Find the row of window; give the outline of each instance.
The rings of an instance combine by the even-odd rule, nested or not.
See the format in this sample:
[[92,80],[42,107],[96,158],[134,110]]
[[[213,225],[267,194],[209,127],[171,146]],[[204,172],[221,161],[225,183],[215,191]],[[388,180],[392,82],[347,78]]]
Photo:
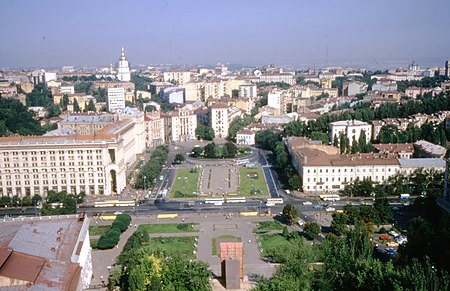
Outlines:
[[[336,173],[341,173],[341,169],[339,168],[337,169],[331,169],[329,172],[329,169],[324,169],[326,170],[320,169],[318,171],[315,169],[312,170],[308,168],[307,173],[330,173],[328,172],[333,173],[338,172]],[[374,172],[385,172],[385,169],[374,168]],[[364,168],[361,169],[357,168],[355,172],[366,172],[366,169]],[[347,168],[344,168],[342,172],[345,173],[347,172]],[[368,168],[370,169],[367,169],[367,172],[372,172],[372,168]],[[391,168],[387,168],[387,172],[391,172]],[[353,172],[353,168],[350,168],[349,171],[351,173]]]
[[[62,183],[68,181],[64,180],[43,180],[42,183],[44,185],[52,184],[54,185],[58,185],[73,184],[71,185],[80,184],[84,184],[86,180],[84,179],[80,179],[78,184],[75,179],[71,179],[69,181],[71,182],[67,183]],[[17,186],[26,185],[32,185],[30,184],[36,185],[40,185],[40,181],[38,180],[33,180],[33,184],[30,180],[19,181],[21,180],[16,180],[14,184],[12,181],[8,181],[4,182],[0,181],[0,187],[4,186],[12,186],[13,184]],[[97,179],[98,184],[103,184],[105,180],[101,179]],[[90,184],[94,184],[94,179],[89,179],[88,182]]]
[[[331,181],[332,182],[336,181],[341,182],[341,177],[332,177],[330,178],[326,177],[324,181],[322,178],[318,178],[318,182],[316,178],[313,178],[312,182],[324,183],[322,182],[327,182]],[[344,183],[353,181],[353,177],[350,177],[347,181],[347,177],[344,177],[342,180]],[[362,176],[364,177],[359,177],[360,179],[371,178],[370,176]],[[375,176],[375,181],[379,181],[379,177],[377,176]],[[381,181],[385,181],[385,177],[383,176],[381,176]],[[307,178],[307,182],[311,182],[311,178]]]
[[68,154],[75,154],[73,153],[82,154],[86,153],[89,154],[95,153],[97,154],[101,154],[102,150],[79,150],[73,151],[75,150],[62,151],[64,150],[55,151],[51,150],[52,151],[30,151],[16,152],[18,151],[12,152],[3,152],[3,156],[7,157],[10,156],[36,156],[39,154],[45,156],[49,154],[50,155],[57,155],[55,154],[63,155],[67,153]]
[[[63,179],[67,177],[74,178],[78,177],[82,178],[87,177],[92,178],[94,177],[94,173],[85,173],[81,172],[76,175],[75,173],[66,174],[64,173],[59,174],[59,176],[59,177]],[[16,179],[30,179],[31,177],[34,179],[39,179],[40,174],[36,174],[30,175],[26,174],[21,177],[22,176],[17,174],[13,176]],[[52,173],[54,174],[41,174],[41,175],[43,179],[52,178],[57,178],[58,176],[56,173]],[[12,176],[13,175],[4,175],[4,176],[6,180],[10,180]],[[99,172],[101,173],[97,173],[98,178],[99,177],[103,177],[103,173]],[[0,179],[1,181],[1,176]]]

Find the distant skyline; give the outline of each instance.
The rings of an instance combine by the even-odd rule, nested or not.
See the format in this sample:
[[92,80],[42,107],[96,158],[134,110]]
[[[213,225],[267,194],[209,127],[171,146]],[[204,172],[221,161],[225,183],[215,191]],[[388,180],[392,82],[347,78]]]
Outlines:
[[262,0],[194,1],[120,1],[110,0],[82,1],[48,0],[44,1],[2,0],[0,4],[0,68],[59,67],[66,65],[79,67],[105,66],[118,63],[122,46],[131,65],[150,64],[205,64],[226,63],[250,65],[274,64],[299,68],[329,65],[351,65],[370,68],[386,68],[401,65],[406,66],[414,60],[422,66],[443,66],[446,60],[450,59],[450,42],[448,38],[450,23],[450,1],[367,0],[271,1]]

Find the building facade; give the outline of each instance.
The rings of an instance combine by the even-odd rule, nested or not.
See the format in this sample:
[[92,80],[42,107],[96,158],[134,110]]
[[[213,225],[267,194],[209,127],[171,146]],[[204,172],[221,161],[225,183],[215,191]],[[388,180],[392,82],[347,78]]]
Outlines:
[[225,104],[219,103],[215,103],[209,107],[209,118],[211,127],[214,129],[215,137],[224,138],[228,136],[229,121],[228,114],[228,106]]
[[125,107],[125,89],[121,87],[117,88],[108,88],[107,91],[107,108],[109,112],[114,112],[118,110],[126,108]]
[[354,140],[358,141],[362,132],[364,132],[366,137],[366,143],[370,143],[372,134],[371,135],[372,126],[368,123],[357,120],[347,120],[343,121],[339,121],[333,122],[329,124],[329,134],[330,134],[329,138],[332,144],[334,142],[334,138],[340,138],[342,133],[349,141],[351,146]]
[[197,139],[196,138],[195,133],[197,126],[197,116],[192,109],[188,106],[184,106],[173,111],[160,114],[164,121],[164,141],[167,143],[174,143]]

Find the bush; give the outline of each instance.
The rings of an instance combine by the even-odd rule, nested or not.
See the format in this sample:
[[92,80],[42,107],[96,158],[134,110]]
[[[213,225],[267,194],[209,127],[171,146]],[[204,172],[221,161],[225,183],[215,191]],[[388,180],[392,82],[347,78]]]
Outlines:
[[118,241],[119,243],[121,231],[114,227],[107,232],[100,236],[97,247],[99,248],[97,249],[110,249],[117,245]]
[[189,230],[189,226],[191,225],[188,224],[178,224],[177,227],[177,229],[184,231],[188,231]]
[[128,224],[122,220],[120,220],[116,219],[112,224],[112,228],[116,228],[118,229],[122,232],[123,232],[128,228],[129,224]]

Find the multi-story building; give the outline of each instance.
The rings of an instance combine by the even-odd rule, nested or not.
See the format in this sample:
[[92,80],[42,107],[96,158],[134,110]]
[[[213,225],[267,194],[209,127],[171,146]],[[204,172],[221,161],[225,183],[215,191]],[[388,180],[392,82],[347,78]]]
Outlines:
[[255,99],[257,96],[257,88],[256,84],[248,83],[244,84],[239,86],[239,98],[246,98]]
[[184,103],[184,88],[178,87],[170,87],[163,89],[162,94],[161,94],[164,99],[168,100],[169,103],[176,103],[180,104]]
[[59,93],[62,94],[73,94],[75,93],[74,88],[74,86],[72,85],[62,84],[59,89]]
[[153,148],[164,144],[164,121],[159,111],[155,111],[151,112],[147,112],[145,115],[146,140],[146,148]]
[[364,132],[366,137],[366,143],[369,143],[371,140],[371,132],[372,126],[368,123],[357,120],[346,120],[340,121],[333,122],[329,124],[329,138],[332,144],[335,138],[340,138],[342,133],[349,141],[352,146],[354,140],[358,141],[362,131]]
[[173,82],[178,85],[183,85],[191,80],[191,72],[188,70],[172,70],[163,73],[163,78],[164,82]]
[[186,106],[175,109],[175,111],[165,112],[167,113],[161,113],[161,117],[163,118],[164,122],[164,141],[167,143],[174,143],[197,139],[196,138],[195,133],[197,126],[197,117],[196,115],[190,106]]
[[366,93],[368,88],[368,84],[363,82],[357,81],[351,81],[353,82],[345,83],[344,84],[344,89],[343,87],[344,95],[347,96],[353,96],[358,94],[362,94]]
[[255,140],[256,132],[251,130],[243,129],[238,132],[237,131],[236,139],[236,143],[240,145],[253,145],[255,144]]
[[65,215],[58,217],[53,217],[44,216],[37,219],[33,217],[16,219],[1,220],[0,225],[0,248],[1,260],[0,269],[2,290],[83,290],[88,289],[93,276],[92,257],[89,236],[89,218],[84,215]]
[[117,88],[108,88],[107,91],[107,108],[109,112],[113,112],[125,108],[125,90],[122,86]]
[[214,129],[215,137],[224,138],[228,136],[229,121],[228,112],[228,105],[221,103],[215,103],[209,107],[209,116],[211,127]]
[[61,121],[57,124],[59,129],[72,129],[76,133],[80,135],[94,135],[105,127],[115,122],[118,119],[115,115],[107,113],[105,114],[90,114],[82,114],[72,115]]
[[149,89],[150,93],[153,94],[157,95],[160,94],[161,91],[166,88],[172,87],[174,86],[172,83],[168,82],[152,82],[151,84],[150,82]]
[[84,192],[89,195],[114,195],[121,192],[126,187],[126,173],[137,159],[136,156],[144,151],[145,141],[136,141],[141,137],[146,135],[138,132],[142,127],[136,126],[136,122],[131,119],[127,119],[110,124],[93,135],[49,136],[26,136],[0,137],[0,196],[32,196],[36,194],[45,196],[49,190],[64,191],[74,194]]
[[273,91],[268,93],[268,99],[267,97],[268,102],[268,106],[273,108],[280,109],[281,107],[282,91]]
[[124,49],[125,48],[122,48],[121,57],[120,56],[117,72],[117,79],[121,81],[128,82],[132,79],[131,78],[129,64],[125,56]]
[[265,73],[260,76],[260,80],[261,82],[274,83],[280,82],[281,83],[286,83],[290,85],[294,85],[296,83],[296,79],[294,74],[288,73]]

